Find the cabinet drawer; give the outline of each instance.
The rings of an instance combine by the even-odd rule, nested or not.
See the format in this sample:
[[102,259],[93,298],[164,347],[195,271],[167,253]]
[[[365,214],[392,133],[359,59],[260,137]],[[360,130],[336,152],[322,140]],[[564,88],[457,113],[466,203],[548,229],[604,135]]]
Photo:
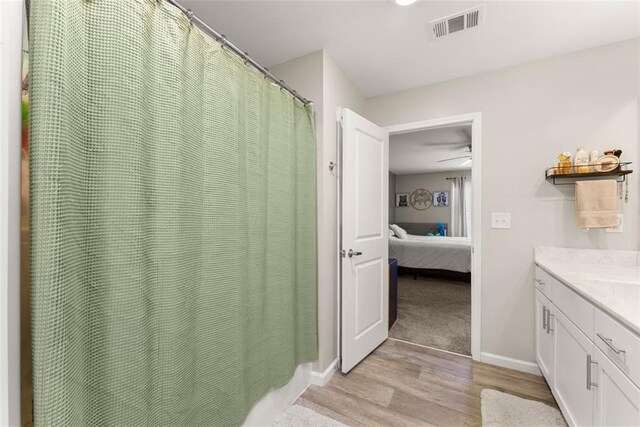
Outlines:
[[563,312],[587,337],[593,340],[594,308],[591,304],[584,299],[565,285],[559,282],[555,282],[553,290],[554,294],[554,299],[553,301],[557,308]]
[[640,386],[640,337],[636,335],[625,327],[598,309],[595,310],[594,333],[593,340],[600,350],[626,375],[627,375],[636,386]]
[[544,270],[536,265],[535,268],[535,284],[536,288],[548,298],[553,302],[553,292],[554,282],[556,282],[556,279]]

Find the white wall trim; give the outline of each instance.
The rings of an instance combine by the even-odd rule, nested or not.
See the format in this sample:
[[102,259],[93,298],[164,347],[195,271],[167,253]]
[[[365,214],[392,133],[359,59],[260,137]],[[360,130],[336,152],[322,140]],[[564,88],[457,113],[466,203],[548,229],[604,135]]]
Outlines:
[[273,424],[275,420],[284,410],[295,402],[306,390],[311,382],[311,375],[312,363],[304,363],[297,367],[291,380],[283,387],[273,390],[266,395],[258,402],[254,406],[244,422],[243,426],[247,427],[254,426],[269,426]]
[[337,357],[328,367],[324,372],[320,372],[314,371],[311,372],[311,384],[318,386],[325,386],[329,381],[334,374],[336,370],[336,366],[338,361]]
[[535,363],[498,355],[490,353],[482,352],[480,360],[481,362],[516,370],[540,376],[543,376],[537,364]]
[[0,425],[20,425],[21,416],[20,409],[20,257],[21,250],[20,239],[21,143],[21,87],[23,28],[23,12],[24,6],[22,0],[0,0],[0,191]]
[[481,360],[481,333],[482,327],[481,318],[481,285],[482,273],[481,268],[482,228],[481,213],[482,202],[481,198],[482,190],[482,141],[481,120],[482,116],[480,112],[453,116],[384,127],[391,134],[398,134],[446,126],[464,124],[472,124],[473,161],[472,166],[473,217],[472,246],[472,297],[471,316],[472,320],[471,343],[471,354],[473,359],[477,361]]

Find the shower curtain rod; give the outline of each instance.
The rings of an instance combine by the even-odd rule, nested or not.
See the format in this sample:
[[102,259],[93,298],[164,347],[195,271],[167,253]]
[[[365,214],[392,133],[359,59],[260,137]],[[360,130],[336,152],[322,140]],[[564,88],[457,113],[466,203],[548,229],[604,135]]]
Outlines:
[[241,50],[227,39],[224,35],[219,33],[196,15],[191,10],[184,7],[176,0],[167,0],[168,2],[176,7],[186,15],[190,22],[197,24],[202,30],[210,35],[221,44],[223,48],[228,48],[232,51],[247,63],[249,63],[273,82],[291,94],[295,98],[305,104],[313,104],[313,102],[303,97],[290,87],[282,80],[280,80],[270,72],[267,68],[262,66],[248,55],[249,54]]

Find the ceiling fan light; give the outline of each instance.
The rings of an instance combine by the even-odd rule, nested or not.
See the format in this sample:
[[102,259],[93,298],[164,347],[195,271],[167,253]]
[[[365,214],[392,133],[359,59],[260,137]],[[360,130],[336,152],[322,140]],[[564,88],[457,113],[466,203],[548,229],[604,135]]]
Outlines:
[[416,2],[418,0],[395,0],[396,4],[400,5],[401,6],[407,6],[412,4]]

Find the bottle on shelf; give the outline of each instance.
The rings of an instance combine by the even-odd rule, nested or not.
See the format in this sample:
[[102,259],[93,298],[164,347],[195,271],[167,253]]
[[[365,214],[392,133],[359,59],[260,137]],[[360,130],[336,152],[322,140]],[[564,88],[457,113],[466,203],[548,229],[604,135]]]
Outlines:
[[594,166],[600,156],[599,151],[595,149],[589,152],[589,156],[590,172],[594,172],[595,170]]
[[585,147],[580,146],[577,150],[574,159],[574,163],[575,169],[577,173],[587,173],[590,171],[589,160],[589,156],[584,148]]
[[571,173],[572,165],[571,152],[563,152],[559,154],[558,159],[557,167],[555,168],[554,173],[561,174],[566,174]]

